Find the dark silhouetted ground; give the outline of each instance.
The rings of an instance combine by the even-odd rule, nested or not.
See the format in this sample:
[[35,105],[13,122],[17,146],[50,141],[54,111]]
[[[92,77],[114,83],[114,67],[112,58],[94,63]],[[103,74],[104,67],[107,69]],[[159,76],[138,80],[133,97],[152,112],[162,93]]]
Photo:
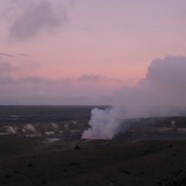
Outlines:
[[169,141],[155,140],[138,140],[134,141],[116,140],[109,141],[105,140],[95,140],[91,141],[83,140],[69,140],[67,141],[61,141],[51,144],[46,144],[39,146],[32,152],[28,152],[23,155],[2,159],[0,163],[0,185],[15,186],[35,186],[39,185],[58,186],[83,186],[87,185],[92,186],[138,186],[142,185],[151,186],[163,186],[186,185],[186,141],[184,140]]

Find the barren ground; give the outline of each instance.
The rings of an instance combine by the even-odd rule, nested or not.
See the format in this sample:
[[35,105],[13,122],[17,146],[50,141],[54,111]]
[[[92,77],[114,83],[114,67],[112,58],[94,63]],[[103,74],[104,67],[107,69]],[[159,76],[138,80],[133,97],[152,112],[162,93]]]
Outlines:
[[15,186],[35,186],[39,185],[58,186],[82,186],[86,185],[93,186],[138,186],[142,185],[146,186],[161,185],[169,186],[180,185],[186,185],[186,140],[131,140],[118,139],[114,140],[94,140],[90,141],[86,140],[74,140],[60,141],[50,144],[36,145],[34,141],[35,146],[32,151],[29,150],[30,142],[24,142],[29,145],[23,149],[13,157],[1,157],[0,166],[0,185]]

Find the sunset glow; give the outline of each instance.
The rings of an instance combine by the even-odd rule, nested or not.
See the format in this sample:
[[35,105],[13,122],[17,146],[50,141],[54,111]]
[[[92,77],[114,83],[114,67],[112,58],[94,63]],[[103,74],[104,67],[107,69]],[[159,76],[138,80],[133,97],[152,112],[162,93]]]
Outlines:
[[0,0],[0,19],[2,23],[0,27],[0,81],[1,85],[0,104],[108,104],[112,103],[112,95],[119,89],[128,85],[133,85],[138,81],[145,78],[148,68],[154,58],[158,58],[162,59],[169,55],[174,56],[186,56],[186,29],[185,24],[186,18],[185,13],[186,1],[182,0],[173,1],[167,0],[147,0],[135,1],[111,0],[35,0]]

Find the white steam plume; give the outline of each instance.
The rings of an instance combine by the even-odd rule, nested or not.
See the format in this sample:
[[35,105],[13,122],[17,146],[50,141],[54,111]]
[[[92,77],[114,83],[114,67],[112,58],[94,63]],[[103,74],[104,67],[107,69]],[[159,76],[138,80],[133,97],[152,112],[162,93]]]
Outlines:
[[[114,97],[115,104],[112,108],[103,110],[99,109],[93,109],[92,112],[91,119],[89,122],[90,128],[83,132],[82,137],[84,139],[112,139],[116,134],[120,132],[120,125],[125,119],[136,118],[171,116],[186,115],[186,57],[182,56],[168,56],[163,59],[154,59],[148,69],[145,79],[139,81],[137,85],[132,87],[124,86],[122,89],[118,90]],[[126,124],[126,128],[128,127]],[[123,131],[123,125],[122,128]]]

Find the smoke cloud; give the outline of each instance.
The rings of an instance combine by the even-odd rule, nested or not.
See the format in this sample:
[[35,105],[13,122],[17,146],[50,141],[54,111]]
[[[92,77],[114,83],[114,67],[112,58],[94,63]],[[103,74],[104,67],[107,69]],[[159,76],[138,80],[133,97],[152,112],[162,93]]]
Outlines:
[[[121,123],[123,123],[125,119],[135,118],[156,117],[177,116],[186,114],[186,56],[168,56],[163,59],[154,59],[148,68],[146,76],[143,80],[139,81],[134,87],[125,86],[121,89],[117,91],[113,98],[114,102],[114,106],[110,108],[103,110],[96,108],[92,110],[91,118],[89,122],[90,128],[85,131],[82,135],[82,138],[89,139],[112,139],[120,131],[120,127]],[[128,127],[126,124],[126,129]],[[123,131],[123,125],[122,128]]]

